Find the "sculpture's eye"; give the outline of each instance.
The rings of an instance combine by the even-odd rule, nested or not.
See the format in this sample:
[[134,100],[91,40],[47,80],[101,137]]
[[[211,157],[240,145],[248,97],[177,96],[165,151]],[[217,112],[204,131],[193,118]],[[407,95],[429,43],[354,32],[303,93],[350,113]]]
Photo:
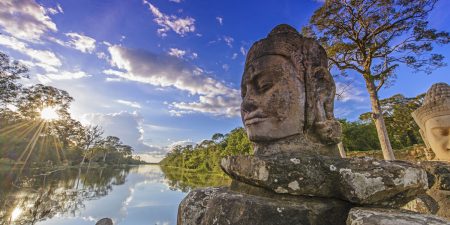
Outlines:
[[449,133],[449,129],[443,128],[433,128],[432,130],[434,134],[434,135],[439,136],[448,136],[450,132]]
[[263,93],[267,91],[273,86],[271,82],[265,82],[258,85],[259,86],[258,89],[261,93]]

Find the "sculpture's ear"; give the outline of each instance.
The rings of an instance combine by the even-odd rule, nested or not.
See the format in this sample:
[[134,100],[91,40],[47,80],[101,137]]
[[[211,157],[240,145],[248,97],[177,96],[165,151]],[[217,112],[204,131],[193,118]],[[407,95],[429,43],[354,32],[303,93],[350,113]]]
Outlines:
[[330,73],[327,68],[321,66],[314,69],[314,78],[316,86],[316,91],[315,96],[316,94],[317,112],[317,116],[316,121],[330,120],[334,119],[334,115],[333,111],[334,105],[334,99],[336,90],[335,89],[335,84],[333,79]]

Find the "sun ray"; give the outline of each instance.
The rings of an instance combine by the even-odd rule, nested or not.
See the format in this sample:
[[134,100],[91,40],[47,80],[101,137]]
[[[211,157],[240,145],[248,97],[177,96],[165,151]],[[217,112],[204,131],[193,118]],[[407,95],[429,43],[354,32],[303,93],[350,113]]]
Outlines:
[[29,122],[27,121],[22,121],[22,122],[8,126],[4,127],[5,128],[0,129],[0,133],[3,135],[5,135],[12,132],[25,126],[29,124]]
[[16,164],[14,165],[13,170],[14,170],[19,163],[27,152],[29,152],[25,161],[20,170],[19,175],[20,175],[23,169],[26,164],[28,159],[37,140],[38,136],[42,129],[44,125],[45,124],[41,121],[38,128],[31,139],[27,145],[25,149],[19,157]]
[[12,140],[20,140],[22,139],[35,129],[37,126],[38,128],[39,123],[37,122],[33,122],[31,126],[23,130],[22,132],[17,134],[18,135],[14,135],[14,137],[10,140],[14,141]]
[[61,161],[61,159],[60,150],[61,148],[59,140],[55,140],[57,139],[54,137],[53,137],[55,144],[56,149],[55,147],[55,149],[59,160]]
[[40,134],[44,126],[46,126],[46,123],[42,123],[39,128],[37,132],[35,134],[31,141],[30,140],[31,145],[28,151],[29,152],[19,173],[20,174],[21,174],[25,166],[28,162],[29,157],[30,157],[39,138],[39,134]]
[[[44,136],[40,138],[39,143],[38,149],[37,150],[39,153],[38,159],[39,161],[43,161],[44,154],[46,149],[44,145],[46,140],[46,135],[44,135]],[[45,124],[45,126],[43,130],[44,130],[44,133],[46,129],[45,128],[47,128],[47,124]]]
[[11,138],[7,139],[6,143],[5,141],[5,146],[9,146],[12,143],[17,140],[21,140],[35,129],[39,124],[40,123],[33,122],[30,126],[25,128],[24,130],[20,131]]

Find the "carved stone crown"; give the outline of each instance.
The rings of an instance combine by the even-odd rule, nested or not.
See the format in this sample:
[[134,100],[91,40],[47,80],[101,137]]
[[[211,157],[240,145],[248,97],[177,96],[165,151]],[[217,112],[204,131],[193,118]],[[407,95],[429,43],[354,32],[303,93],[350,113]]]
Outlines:
[[272,30],[267,37],[258,41],[249,49],[246,61],[246,68],[254,60],[262,56],[271,55],[281,55],[294,62],[294,64],[299,61],[303,61],[305,57],[317,64],[311,66],[326,66],[328,62],[327,61],[326,52],[314,39],[303,37],[296,29],[289,25],[285,24],[281,24],[272,29]]
[[433,84],[426,94],[423,105],[412,113],[412,115],[416,122],[422,130],[426,130],[424,128],[425,122],[429,119],[434,117],[446,115],[450,115],[450,86],[445,83],[437,83]]

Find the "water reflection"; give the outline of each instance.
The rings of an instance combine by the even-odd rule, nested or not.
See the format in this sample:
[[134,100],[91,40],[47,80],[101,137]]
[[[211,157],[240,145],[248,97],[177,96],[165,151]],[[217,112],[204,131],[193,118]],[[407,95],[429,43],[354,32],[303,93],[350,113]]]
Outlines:
[[166,177],[171,190],[179,190],[183,192],[188,192],[194,188],[206,187],[219,186],[227,186],[231,183],[231,179],[223,173],[194,172],[184,169],[169,167],[160,167],[164,173]]
[[102,168],[86,170],[72,169],[59,170],[48,172],[33,170],[25,171],[20,177],[8,171],[0,171],[0,224],[94,224],[98,220],[104,217],[111,217],[116,224],[176,224],[177,207],[179,203],[189,190],[196,187],[228,185],[230,179],[222,174],[194,173],[172,168],[161,168],[157,166],[140,166],[128,168]]

